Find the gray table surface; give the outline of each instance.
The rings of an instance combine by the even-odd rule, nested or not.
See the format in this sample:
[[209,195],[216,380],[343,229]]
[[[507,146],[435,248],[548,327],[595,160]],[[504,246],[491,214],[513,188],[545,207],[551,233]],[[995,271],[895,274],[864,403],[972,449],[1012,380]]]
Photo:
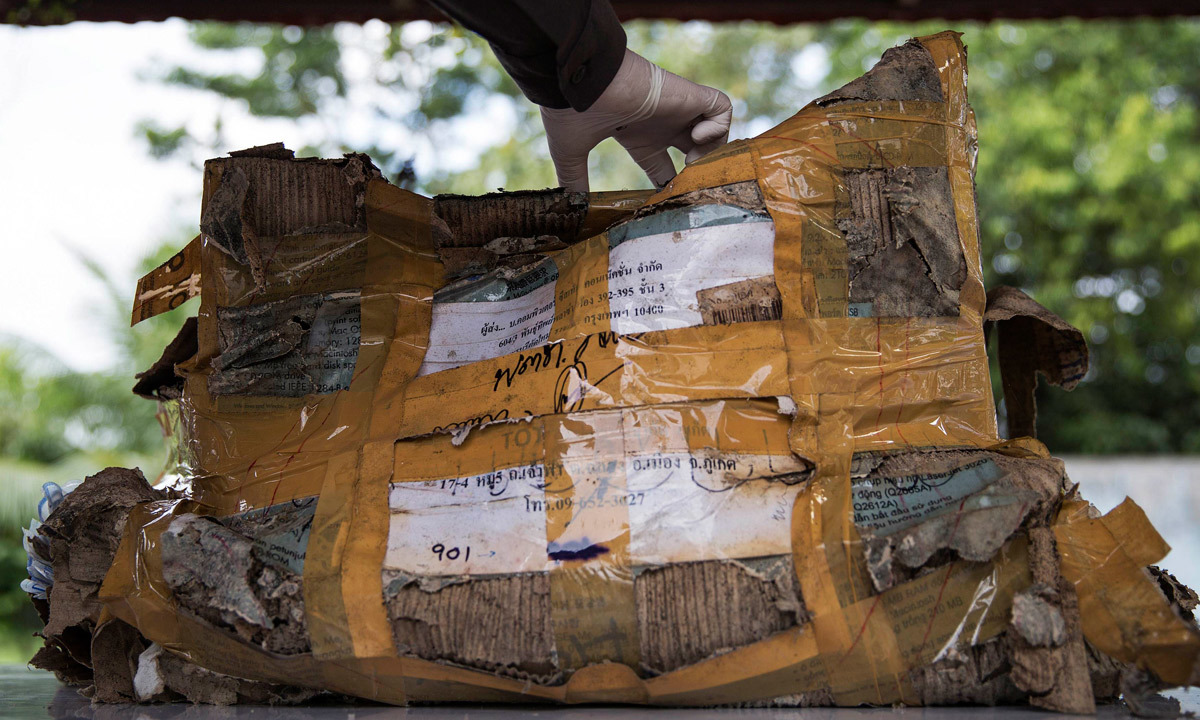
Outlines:
[[[1028,720],[1069,717],[1022,707],[986,708],[885,708],[702,710],[585,706],[553,708],[512,706],[444,705],[402,708],[369,704],[349,706],[322,705],[302,707],[239,706],[229,707],[181,705],[93,705],[73,689],[59,684],[52,675],[20,666],[0,666],[0,718],[7,720],[77,719],[92,720],[350,720],[416,718],[452,720],[534,717],[556,720],[610,720],[651,716],[656,720],[679,718],[799,718],[806,720],[912,720],[924,718],[944,720],[966,716],[981,719]],[[1200,711],[1200,690],[1170,693],[1180,699],[1184,710]],[[1106,706],[1099,709],[1099,718],[1122,718],[1131,716],[1124,706]]]

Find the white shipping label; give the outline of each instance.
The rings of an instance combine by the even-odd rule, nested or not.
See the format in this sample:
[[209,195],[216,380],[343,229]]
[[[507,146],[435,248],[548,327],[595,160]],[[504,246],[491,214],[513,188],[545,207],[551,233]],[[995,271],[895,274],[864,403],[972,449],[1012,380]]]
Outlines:
[[537,464],[504,469],[472,477],[391,484],[389,494],[390,524],[384,568],[420,575],[499,574],[545,570],[548,566],[545,520],[544,466]]
[[623,334],[688,327],[703,324],[697,293],[702,290],[774,274],[774,224],[768,221],[686,229],[627,240],[611,250],[609,264],[609,302],[612,315],[611,330]]
[[803,483],[790,484],[760,476],[800,470],[796,458],[760,455],[725,455],[706,457],[684,453],[665,453],[626,459],[627,488],[640,501],[630,505],[631,554],[639,564],[659,564],[718,559],[759,557],[791,553],[791,518],[793,502]]
[[492,301],[434,303],[428,349],[418,375],[424,375],[541,346],[548,342],[555,313],[555,282],[551,281],[517,298]]
[[[660,453],[624,458],[625,488],[617,491],[595,472],[575,473],[575,496],[545,498],[543,465],[526,465],[471,477],[391,484],[389,498],[391,517],[384,568],[419,575],[496,574],[544,571],[620,534],[627,516],[632,562],[643,565],[780,555],[791,553],[790,521],[793,502],[802,485],[762,477],[798,472],[802,466],[793,456],[730,454],[712,456],[684,453]],[[546,532],[547,504],[572,511],[573,517],[555,543],[549,543]],[[628,508],[628,515],[610,512],[616,505]]]
[[[774,275],[774,224],[757,219],[750,222],[690,228],[629,238],[609,250],[607,299],[611,331],[623,334],[697,326],[704,324],[698,292]],[[433,303],[429,346],[419,376],[539,347],[548,343],[554,319],[558,271],[550,259],[515,277],[495,272],[454,290]]]

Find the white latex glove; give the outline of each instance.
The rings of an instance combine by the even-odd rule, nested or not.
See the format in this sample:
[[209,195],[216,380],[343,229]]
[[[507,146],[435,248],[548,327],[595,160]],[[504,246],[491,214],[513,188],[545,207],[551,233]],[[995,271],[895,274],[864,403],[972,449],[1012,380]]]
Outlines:
[[541,112],[559,184],[573,191],[588,191],[587,159],[590,151],[605,138],[614,137],[645,172],[656,187],[661,188],[675,176],[676,170],[667,150],[672,146],[684,152],[689,163],[727,142],[733,107],[728,97],[716,89],[700,85],[666,71],[627,49],[622,65],[606,90],[587,111],[542,108]]

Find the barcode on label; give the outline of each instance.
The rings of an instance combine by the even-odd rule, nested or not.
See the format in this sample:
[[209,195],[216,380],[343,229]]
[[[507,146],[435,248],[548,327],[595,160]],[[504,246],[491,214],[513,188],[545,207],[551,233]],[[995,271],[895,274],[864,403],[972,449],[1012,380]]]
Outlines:
[[718,325],[744,322],[767,321],[781,319],[781,300],[775,300],[767,304],[758,304],[721,308],[713,308],[711,312],[712,322],[706,324]]

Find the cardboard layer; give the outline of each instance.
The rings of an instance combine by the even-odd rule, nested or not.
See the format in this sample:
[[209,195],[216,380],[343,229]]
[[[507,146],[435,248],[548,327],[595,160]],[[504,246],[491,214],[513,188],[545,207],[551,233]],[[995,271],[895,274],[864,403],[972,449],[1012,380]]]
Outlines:
[[434,216],[446,224],[449,233],[439,247],[482,247],[498,238],[534,238],[551,236],[566,244],[575,240],[588,212],[589,205],[587,193],[569,192],[561,188],[536,191],[499,192],[481,196],[441,195],[434,198]]
[[[426,659],[446,661],[508,675],[561,682],[564,668],[558,665],[549,574],[543,572],[497,577],[420,579],[398,578],[385,587],[385,597],[397,651]],[[805,617],[788,556],[737,561],[706,561],[637,569],[632,585],[637,609],[636,638],[642,671],[653,676],[690,665],[712,655],[760,640],[797,624]],[[585,612],[592,601],[581,597]]]
[[985,319],[1002,323],[1002,359],[1018,356],[1023,326],[1050,360],[1032,365],[1068,386],[1086,363],[1062,321],[1008,293],[986,312],[973,181],[976,123],[966,99],[966,52],[956,34],[942,33],[890,50],[871,72],[759,136],[730,144],[693,163],[655,196],[579,197],[556,191],[433,200],[387,185],[359,155],[336,161],[292,160],[282,148],[261,148],[208,164],[194,272],[167,269],[148,282],[143,307],[201,288],[194,354],[171,363],[181,383],[178,415],[190,489],[184,499],[137,505],[99,594],[106,610],[156,645],[214,672],[395,702],[447,700],[797,705],[1020,701],[1081,713],[1113,689],[1194,680],[1200,631],[1175,610],[1185,601],[1142,570],[1162,556],[1161,544],[1132,509],[1090,518],[1061,468],[1035,440],[998,438],[984,336]]

